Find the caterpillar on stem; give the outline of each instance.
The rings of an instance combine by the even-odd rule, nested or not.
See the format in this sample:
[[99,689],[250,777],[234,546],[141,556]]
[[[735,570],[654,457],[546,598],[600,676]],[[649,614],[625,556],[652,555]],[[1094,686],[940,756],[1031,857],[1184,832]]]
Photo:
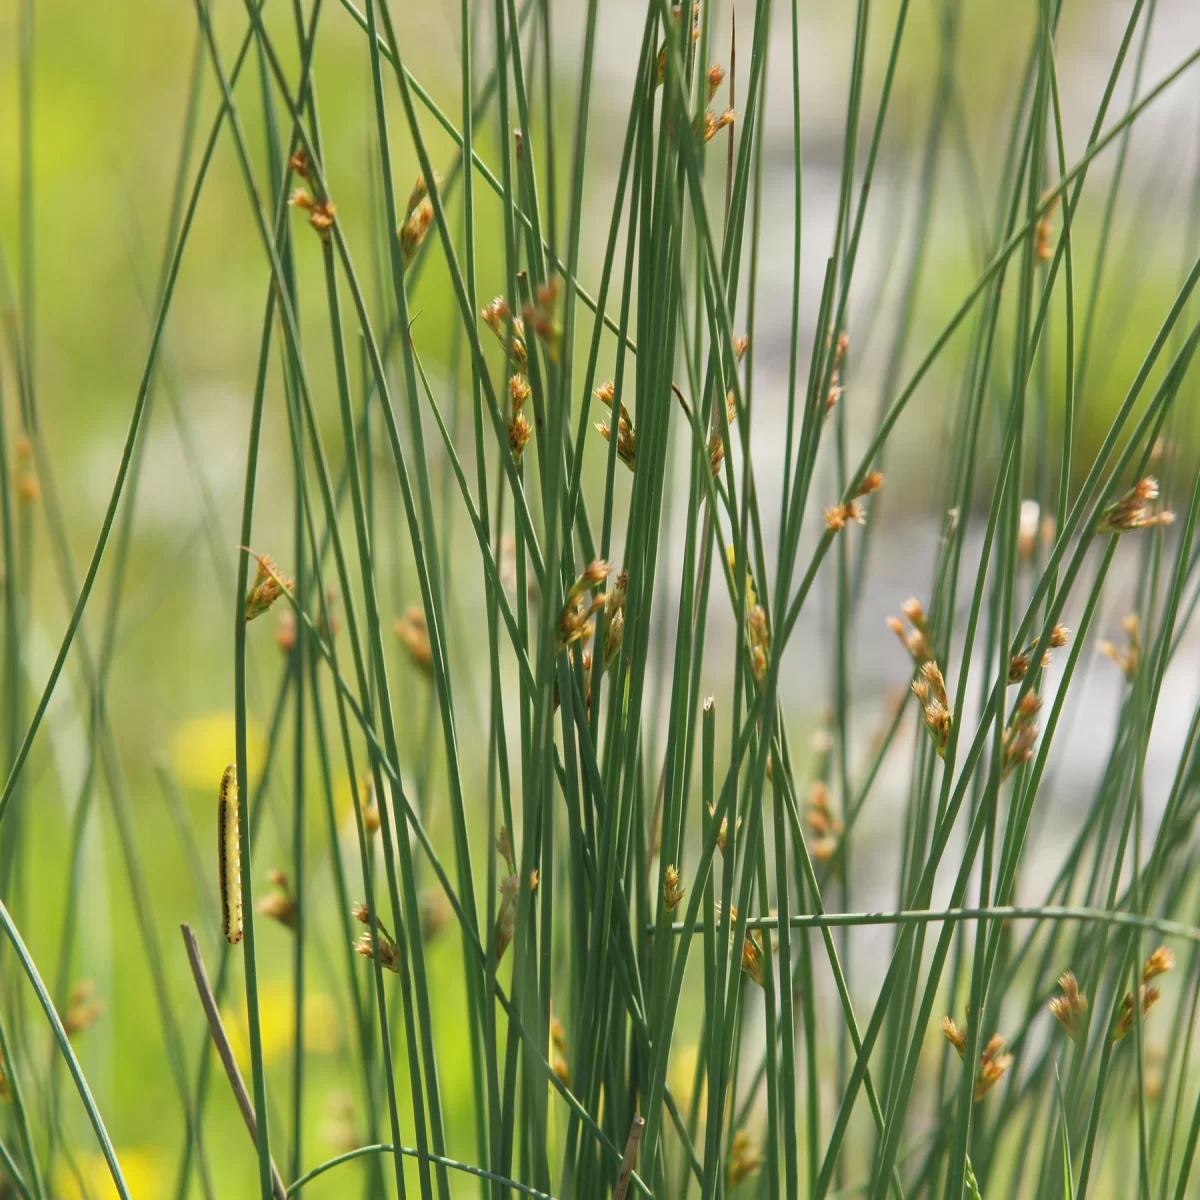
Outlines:
[[239,944],[243,933],[243,919],[238,808],[238,785],[236,764],[230,764],[223,772],[219,792],[218,819],[218,871],[222,910],[222,933],[231,944]]

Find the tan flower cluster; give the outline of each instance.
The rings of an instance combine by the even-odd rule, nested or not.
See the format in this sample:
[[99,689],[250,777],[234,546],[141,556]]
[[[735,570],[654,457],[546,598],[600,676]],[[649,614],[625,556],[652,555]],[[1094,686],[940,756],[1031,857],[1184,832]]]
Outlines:
[[[1030,667],[1033,653],[1036,649],[1037,642],[1035,639],[1026,650],[1013,656],[1010,661],[1008,680],[1009,684],[1018,683],[1024,679]],[[1070,636],[1070,629],[1063,624],[1056,624],[1051,631],[1049,645],[1054,648],[1060,648],[1066,645]],[[1041,663],[1043,668],[1051,666],[1052,659],[1048,649],[1042,656]]]
[[525,304],[522,309],[522,315],[525,323],[533,329],[545,346],[547,356],[553,362],[558,362],[561,331],[556,314],[556,303],[558,291],[558,281],[553,278],[536,288],[534,302]]
[[[974,1098],[977,1102],[994,1086],[1011,1067],[1013,1060],[1012,1055],[1004,1052],[1006,1040],[1002,1035],[993,1034],[982,1051],[979,1068],[975,1078]],[[950,1016],[942,1017],[941,1027],[944,1034],[956,1050],[961,1058],[965,1058],[968,1038],[967,1026],[959,1027]]]
[[906,649],[919,671],[918,678],[912,682],[911,689],[921,703],[925,724],[939,756],[944,756],[953,724],[953,711],[949,704],[943,675],[936,661],[931,644],[932,636],[923,607],[915,597],[910,597],[902,606],[902,611],[912,628],[908,630],[901,618],[889,617],[887,623]]
[[524,415],[523,408],[532,393],[528,379],[524,374],[514,373],[510,378],[511,415],[508,424],[508,434],[510,449],[515,460],[519,462],[532,435],[533,430],[528,418]]
[[[717,832],[716,844],[722,855],[726,854],[728,831],[728,817],[723,817]],[[735,826],[735,833],[740,830],[743,818],[739,815],[736,819]],[[709,818],[715,817],[715,805],[708,805]]]
[[[1173,952],[1167,946],[1159,946],[1151,954],[1144,965],[1142,975],[1143,982],[1137,993],[1137,1001],[1143,1020],[1160,998],[1160,989],[1150,981],[1172,970],[1175,964]],[[1114,1025],[1111,1036],[1114,1041],[1122,1040],[1132,1030],[1135,1018],[1135,999],[1131,990],[1125,996],[1121,1011]]]
[[[397,944],[381,921],[377,921],[379,958],[382,966],[393,973],[400,974],[403,967],[401,954]],[[354,943],[354,948],[357,953],[366,958],[374,958],[375,942],[368,927]],[[370,913],[365,903],[360,902],[352,907],[352,916],[362,924],[369,927],[370,923]]]
[[739,114],[732,108],[727,106],[719,115],[713,113],[712,109],[707,109],[703,115],[702,124],[697,127],[702,132],[705,143],[711,141],[721,130],[733,124]]
[[764,980],[765,957],[763,947],[763,933],[759,930],[752,930],[743,940],[742,956],[741,961],[742,968],[749,978],[761,988],[765,987]]
[[1159,497],[1159,486],[1156,478],[1148,476],[1139,481],[1131,490],[1105,509],[1096,528],[1097,534],[1116,534],[1139,529],[1170,524],[1175,520],[1175,514],[1169,509],[1156,509],[1152,506]]
[[299,918],[299,910],[286,873],[278,869],[273,869],[268,874],[268,878],[274,889],[256,903],[256,911],[262,915],[278,922],[294,932],[298,928]]
[[320,200],[314,199],[304,187],[295,187],[289,199],[290,205],[308,212],[310,225],[324,238],[328,238],[330,230],[333,224],[336,207],[332,201],[327,198]]
[[832,812],[828,787],[822,780],[814,780],[808,790],[805,818],[806,822],[816,835],[809,844],[809,852],[813,858],[823,862],[829,861],[837,850],[844,828],[842,821]]
[[453,911],[445,892],[439,883],[423,889],[418,897],[419,919],[422,942],[427,943],[437,936],[449,923],[453,916]]
[[360,794],[364,797],[362,806],[364,827],[368,836],[372,836],[377,833],[380,827],[380,815],[373,776],[367,774],[362,777]]
[[[427,183],[423,174],[418,174],[406,206],[405,216],[398,232],[400,238],[402,254],[405,266],[410,265],[427,234],[434,216],[434,210],[432,202],[428,195]],[[440,184],[440,180],[435,174],[435,184]]]
[[859,501],[878,490],[884,484],[884,477],[881,472],[873,471],[868,473],[847,501],[825,509],[824,517],[828,529],[834,532],[841,531],[849,522],[866,523],[865,507]]
[[72,989],[68,997],[67,1009],[62,1019],[63,1028],[69,1039],[73,1040],[96,1024],[105,1009],[103,1001],[95,997],[95,988],[91,981],[83,980]]
[[[715,420],[711,427],[708,443],[709,467],[714,478],[719,476],[725,457],[725,451],[721,428]],[[737,408],[734,391],[730,390],[727,395],[726,402],[727,422],[731,430],[737,416]]]
[[662,894],[663,906],[668,911],[673,911],[686,895],[686,890],[681,884],[680,870],[673,864],[666,866],[663,873]]
[[1034,252],[1037,262],[1045,262],[1054,256],[1054,231],[1051,218],[1059,203],[1059,196],[1055,195],[1041,218],[1036,222],[1034,232]]
[[[617,456],[632,472],[635,466],[636,436],[631,416],[621,402],[617,427]],[[595,395],[611,412],[615,399],[615,389],[613,381],[609,380],[601,384],[595,391]],[[611,439],[612,433],[610,426],[606,421],[596,422],[595,427],[607,441]]]
[[[509,358],[519,366],[523,372],[527,360],[527,350],[524,335],[526,326],[521,318],[513,314],[508,302],[502,296],[497,296],[480,311],[480,317],[504,347]],[[511,339],[509,329],[511,323]]]
[[613,586],[607,593],[604,600],[605,628],[604,662],[606,670],[623,645],[623,641],[628,580],[628,570],[622,570],[617,576]]
[[[744,937],[741,955],[741,968],[757,986],[764,987],[765,945],[763,930],[753,929]],[[729,911],[731,931],[738,919],[738,911],[736,905],[730,905]],[[720,922],[722,914],[722,907],[719,901],[715,905],[715,920]],[[772,939],[770,952],[775,953],[778,948]]]
[[510,874],[515,874],[516,870],[514,854],[509,831],[507,825],[501,825],[495,841],[495,848],[507,867]]
[[295,580],[281,575],[272,558],[266,554],[254,556],[257,563],[257,569],[255,577],[245,599],[244,610],[245,621],[249,622],[268,610],[284,591],[293,592]]
[[[764,680],[767,670],[770,645],[770,633],[767,615],[759,600],[752,575],[747,570],[746,585],[747,640],[752,673],[756,681],[761,684]],[[727,545],[726,556],[730,568],[734,569],[736,565],[736,546]]]
[[550,1057],[552,1069],[566,1087],[571,1087],[571,1076],[567,1052],[567,1045],[564,1028],[561,1021],[552,1013],[549,1023],[549,1030],[552,1053]]
[[280,611],[276,632],[276,642],[284,652],[289,652],[295,647],[297,636],[297,626],[294,612],[289,608]]
[[1127,615],[1122,624],[1128,640],[1124,648],[1118,648],[1111,640],[1105,639],[1098,640],[1097,649],[1112,660],[1122,671],[1128,680],[1132,681],[1139,666],[1141,650],[1141,625],[1139,615],[1135,612]]
[[1078,982],[1073,972],[1067,971],[1057,980],[1062,994],[1053,997],[1048,1003],[1049,1010],[1074,1041],[1081,1031],[1081,1023],[1083,1015],[1087,1011],[1088,1003],[1086,995],[1080,991]]
[[[514,935],[520,888],[520,875],[514,872],[500,883],[501,903],[497,916],[493,942],[495,950],[497,962],[502,958]],[[532,893],[537,888],[540,877],[537,869],[530,872],[529,889]]]
[[1035,692],[1029,691],[1023,696],[1002,736],[1004,757],[1001,769],[1001,780],[1006,779],[1014,770],[1032,757],[1040,729],[1035,719],[1041,707],[1041,700]]
[[433,656],[424,610],[419,605],[411,605],[394,621],[393,628],[396,635],[405,647],[411,660],[418,669],[429,678],[433,672]]
[[592,615],[605,607],[606,596],[589,598],[589,591],[605,581],[611,571],[611,563],[598,559],[589,564],[567,594],[560,617],[558,634],[556,640],[556,649],[562,651],[577,641],[591,636],[594,631],[594,624],[591,619]]
[[975,1100],[980,1100],[1011,1067],[1013,1060],[1012,1054],[1004,1053],[1005,1038],[998,1034],[993,1034],[982,1052],[980,1066],[975,1085]]
[[760,1168],[763,1162],[763,1157],[754,1146],[750,1134],[744,1129],[739,1129],[735,1134],[730,1147],[726,1170],[726,1185],[731,1190],[754,1175]]
[[834,350],[833,368],[831,372],[829,386],[825,396],[822,419],[826,419],[842,397],[844,390],[840,377],[840,368],[849,345],[849,334],[843,330],[838,336]]

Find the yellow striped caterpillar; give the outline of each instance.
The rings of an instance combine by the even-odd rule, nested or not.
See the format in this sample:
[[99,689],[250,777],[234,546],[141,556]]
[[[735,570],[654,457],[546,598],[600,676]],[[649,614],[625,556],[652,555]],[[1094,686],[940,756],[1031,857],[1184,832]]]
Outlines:
[[230,764],[223,772],[219,792],[218,819],[218,872],[222,911],[222,932],[231,945],[240,942],[243,934],[243,919],[239,829],[238,820],[238,785],[236,764]]

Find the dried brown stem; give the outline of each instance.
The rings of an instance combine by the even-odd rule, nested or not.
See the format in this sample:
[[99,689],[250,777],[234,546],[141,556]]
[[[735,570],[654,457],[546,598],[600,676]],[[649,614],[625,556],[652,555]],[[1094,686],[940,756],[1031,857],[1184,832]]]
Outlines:
[[[199,947],[194,932],[187,923],[181,923],[181,930],[193,976],[208,1023],[213,1041],[252,1139],[257,1146],[257,1122],[253,1106],[235,1059],[219,1013],[215,997],[208,979]],[[273,1196],[277,1200],[287,1200],[287,1191],[273,1160],[271,1166]]]

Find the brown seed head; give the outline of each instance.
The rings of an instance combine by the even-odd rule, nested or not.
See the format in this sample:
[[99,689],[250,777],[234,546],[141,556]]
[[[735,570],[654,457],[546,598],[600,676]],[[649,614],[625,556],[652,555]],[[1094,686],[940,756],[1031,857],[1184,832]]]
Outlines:
[[755,1150],[749,1133],[743,1129],[739,1129],[734,1136],[730,1149],[726,1170],[726,1185],[730,1191],[753,1176],[761,1167],[763,1160],[762,1155]]
[[878,490],[884,484],[884,476],[882,472],[876,471],[870,471],[863,479],[857,490],[854,492],[855,497],[862,497],[867,496]]
[[276,640],[281,649],[287,652],[294,648],[297,637],[297,632],[295,615],[289,607],[280,611],[276,632]]
[[433,676],[433,656],[424,612],[420,606],[412,605],[399,617],[394,621],[393,630],[405,647],[414,665],[427,676]]
[[403,261],[406,266],[411,264],[419,248],[424,241],[434,217],[434,208],[431,200],[426,197],[421,199],[408,213],[399,231]]
[[666,910],[671,911],[676,907],[686,894],[686,889],[682,887],[680,873],[675,865],[671,864],[664,869],[662,889],[663,905]]
[[374,836],[378,831],[380,827],[380,816],[378,807],[373,803],[363,809],[363,822],[365,831],[368,836]]
[[597,559],[588,564],[580,578],[587,586],[594,586],[605,581],[612,570],[612,564],[602,559]]
[[[617,441],[617,456],[630,470],[634,470],[636,441],[634,428],[623,416],[619,421]],[[607,441],[611,439],[611,428],[607,422],[597,422],[595,427]]]
[[1069,971],[1060,976],[1058,982],[1063,994],[1054,997],[1049,1001],[1048,1006],[1051,1012],[1064,1028],[1069,1036],[1075,1040],[1081,1031],[1081,1018],[1087,1009],[1087,997],[1080,991],[1076,977]]
[[852,521],[861,524],[865,524],[865,511],[856,499],[849,502],[826,508],[824,515],[826,524],[829,530],[836,532],[841,530]]
[[909,597],[901,606],[902,613],[914,627],[920,630],[925,630],[927,618],[922,605],[916,597]]
[[828,862],[835,856],[840,840],[832,834],[826,834],[810,841],[808,845],[810,856],[815,860],[821,862]]
[[[409,214],[428,197],[428,186],[424,175],[420,173],[416,177],[413,187],[407,202],[405,212]],[[435,183],[440,180],[435,172]]]
[[295,930],[298,925],[298,911],[294,898],[281,891],[274,891],[259,900],[256,906],[256,911],[262,915],[278,922],[290,929]]
[[764,957],[762,947],[756,935],[759,931],[755,931],[748,936],[744,938],[741,961],[742,968],[752,981],[764,988]]
[[62,1018],[63,1027],[69,1039],[73,1040],[96,1024],[105,1008],[103,1001],[94,997],[94,986],[90,980],[84,980],[73,987],[68,998],[67,1010]]
[[[1134,1021],[1134,993],[1128,992],[1124,999],[1121,1012],[1114,1025],[1111,1035],[1112,1040],[1118,1041],[1126,1037],[1133,1027]],[[1154,985],[1139,987],[1138,994],[1143,1020],[1160,997],[1159,989]]]
[[982,1054],[980,1066],[975,1085],[975,1100],[979,1100],[993,1087],[1010,1067],[1013,1061],[1012,1054],[1002,1053],[1006,1039],[995,1033],[989,1041]]
[[929,683],[931,694],[943,705],[947,703],[947,697],[944,679],[940,669],[935,661],[930,660],[922,663],[921,672],[924,679]]
[[327,198],[322,201],[310,201],[308,205],[300,204],[299,207],[307,207],[309,211],[309,225],[324,237],[328,236],[328,232],[334,223],[335,204]]
[[524,404],[528,401],[531,395],[531,389],[529,381],[523,374],[515,373],[510,377],[510,395],[514,412],[519,412]]
[[510,449],[515,460],[520,461],[524,450],[532,435],[532,426],[523,413],[517,411],[508,423],[508,437]]
[[948,1041],[954,1046],[960,1057],[965,1055],[967,1039],[967,1029],[958,1027],[952,1018],[948,1016],[944,1016],[941,1021],[941,1028]]
[[1154,978],[1170,971],[1176,965],[1173,953],[1167,946],[1163,945],[1155,949],[1146,962],[1143,971],[1143,982],[1147,983]]
[[1169,524],[1174,521],[1174,513],[1168,509],[1154,510],[1152,504],[1159,496],[1158,482],[1154,477],[1149,476],[1140,480],[1132,489],[1106,508],[1096,528],[1098,534],[1110,534]]
[[507,826],[502,824],[495,841],[495,848],[505,862],[510,865],[510,871],[515,870],[512,844],[510,834]]
[[31,469],[26,468],[17,472],[15,479],[15,490],[19,499],[27,503],[36,503],[41,497],[40,485],[36,476]]
[[294,589],[294,580],[281,575],[271,557],[265,554],[260,556],[256,554],[257,570],[253,583],[246,595],[244,609],[244,618],[248,622],[267,611],[285,590],[291,593]]
[[726,108],[719,116],[715,116],[710,109],[704,113],[703,135],[706,142],[710,141],[723,129],[733,124],[738,115],[734,109]]
[[438,884],[422,890],[418,899],[422,943],[428,943],[452,920],[453,912],[444,890]]
[[[380,963],[383,967],[392,972],[399,974],[401,970],[401,961],[398,946],[380,930],[380,934],[378,942]],[[363,957],[370,958],[374,957],[374,944],[369,930],[362,933],[354,943],[354,950]]]

